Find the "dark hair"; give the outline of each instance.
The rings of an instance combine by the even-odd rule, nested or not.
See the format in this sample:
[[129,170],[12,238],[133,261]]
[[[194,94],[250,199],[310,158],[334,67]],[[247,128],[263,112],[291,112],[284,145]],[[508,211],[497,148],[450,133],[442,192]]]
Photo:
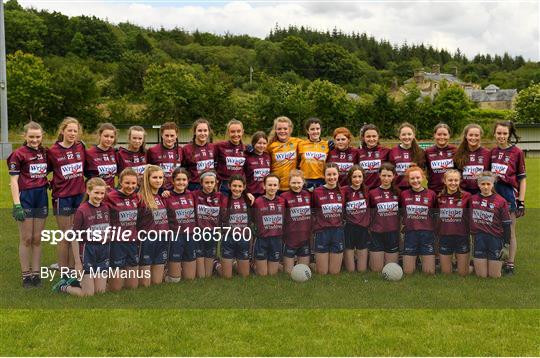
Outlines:
[[[508,142],[512,144],[517,144],[521,138],[517,135],[514,123],[511,121],[497,121],[494,126],[493,131],[493,135],[494,135],[498,126],[502,126],[508,128],[509,130],[509,135]],[[511,140],[512,136],[514,139],[514,141]]]
[[255,146],[261,138],[263,138],[267,140],[268,143],[268,138],[265,132],[263,131],[256,131],[252,136],[251,142],[252,146]]
[[[378,171],[379,174],[381,174],[383,170],[390,171],[392,172],[394,176],[398,176],[394,165],[390,162],[383,162],[380,167]],[[399,195],[401,191],[397,185],[395,181],[394,180],[391,184],[390,188],[391,192],[395,195]]]
[[362,173],[363,179],[363,180],[360,186],[360,190],[365,193],[366,193],[365,180],[366,178],[364,169],[359,165],[358,164],[354,164],[349,170],[347,174],[348,181],[350,186],[352,186],[352,177],[355,171],[359,171]]
[[263,181],[264,185],[266,185],[268,179],[270,178],[274,178],[278,179],[278,183],[280,182],[280,178],[275,174],[270,174],[266,176]]
[[176,167],[171,176],[171,178],[174,182],[174,179],[180,174],[185,174],[189,182],[190,176],[190,175],[188,171],[185,168],[181,167]]
[[[425,163],[425,154],[418,144],[418,143],[415,137],[411,143],[412,158],[415,164],[416,164],[420,167],[424,167]],[[403,128],[409,128],[414,132],[412,133],[416,133],[416,128],[411,124],[407,122],[403,122],[400,126],[398,130],[398,137]]]
[[[326,162],[323,174],[325,176],[328,169],[336,169],[338,176],[340,171],[338,165],[334,162]],[[336,186],[338,189],[340,188],[339,179],[336,184]],[[326,184],[326,180],[325,178],[325,182]]]
[[380,138],[380,132],[377,126],[373,124],[365,124],[360,130],[361,147],[363,148],[367,148],[367,144],[364,139],[365,132],[369,130],[373,130],[376,131]]
[[320,119],[315,117],[310,117],[312,118],[308,118],[304,123],[304,128],[307,135],[308,133],[308,138],[309,140],[309,136],[308,131],[311,125],[314,124],[320,124],[318,125],[322,128],[321,120]]
[[130,127],[129,128],[127,133],[128,149],[129,147],[129,142],[133,131],[138,131],[143,132],[143,140],[138,152],[141,153],[145,153],[146,141],[146,132],[144,128],[141,126],[135,125]]
[[193,144],[195,144],[196,135],[196,131],[197,127],[201,124],[206,124],[208,128],[209,134],[208,142],[206,143],[212,143],[213,139],[213,132],[211,128],[210,122],[206,119],[204,118],[200,118],[193,122],[192,129],[193,136],[192,139]]
[[454,162],[457,169],[462,170],[468,160],[469,155],[470,151],[466,137],[468,133],[471,129],[479,129],[481,137],[483,135],[483,131],[482,127],[477,124],[473,123],[464,127],[462,134],[462,139],[458,147],[454,156]]
[[450,127],[445,123],[439,123],[434,127],[433,131],[433,135],[441,128],[443,128],[447,130],[449,134],[450,138],[452,135],[452,131]]
[[[230,190],[230,186],[233,181],[241,181],[246,189],[247,185],[246,179],[243,175],[239,174],[234,174],[230,176],[229,181],[229,188]],[[244,190],[241,197],[243,198],[245,202],[248,207],[250,206],[249,201],[246,190],[244,189]],[[228,201],[228,208],[229,210],[232,204],[232,191],[229,190]]]

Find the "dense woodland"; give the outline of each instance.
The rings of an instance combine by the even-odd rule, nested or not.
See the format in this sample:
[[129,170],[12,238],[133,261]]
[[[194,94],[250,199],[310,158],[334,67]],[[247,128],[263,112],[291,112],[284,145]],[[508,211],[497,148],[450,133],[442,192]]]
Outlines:
[[[440,64],[442,72],[453,73],[456,68],[461,79],[485,86],[491,82],[502,88],[515,88],[522,90],[540,81],[540,64],[526,61],[522,56],[479,54],[470,60],[457,49],[453,53],[424,44],[395,44],[360,33],[343,33],[337,29],[324,32],[303,27],[273,28],[264,40],[246,35],[218,34],[185,30],[180,27],[171,30],[145,28],[128,23],[113,24],[95,17],[68,17],[60,13],[23,8],[14,0],[5,3],[6,44],[8,55],[8,91],[10,122],[15,128],[32,117],[51,129],[64,115],[79,117],[89,130],[101,122],[154,124],[173,119],[182,125],[202,116],[211,120],[217,132],[223,131],[223,124],[233,117],[244,121],[248,132],[259,128],[268,129],[276,115],[288,115],[298,125],[310,116],[317,116],[332,128],[343,124],[356,131],[365,122],[378,122],[386,136],[393,136],[396,123],[407,120],[417,125],[422,136],[427,136],[435,123],[443,120],[458,130],[469,118],[481,122],[515,115],[502,111],[481,111],[475,108],[459,88],[445,87],[433,101],[419,99],[419,93],[414,91],[402,101],[396,103],[387,92],[396,79],[399,84],[412,76],[415,69]],[[346,93],[357,93],[359,98],[352,101]]]

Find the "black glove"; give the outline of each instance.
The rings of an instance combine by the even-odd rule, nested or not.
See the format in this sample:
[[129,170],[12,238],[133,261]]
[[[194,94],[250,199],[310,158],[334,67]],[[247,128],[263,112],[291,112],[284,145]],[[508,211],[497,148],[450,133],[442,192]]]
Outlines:
[[254,149],[253,145],[249,144],[247,146],[246,144],[245,151],[246,153],[250,154],[254,152]]
[[328,139],[328,144],[329,150],[333,150],[335,147],[335,143],[331,138],[329,141]]
[[21,204],[14,204],[13,208],[12,213],[13,218],[18,221],[24,221],[26,217],[26,213],[25,213],[24,209]]
[[511,237],[511,228],[510,224],[505,224],[507,225],[503,225],[503,240],[505,245],[509,245]]
[[516,217],[517,218],[521,217],[525,215],[525,205],[524,201],[516,200],[516,209],[515,213]]

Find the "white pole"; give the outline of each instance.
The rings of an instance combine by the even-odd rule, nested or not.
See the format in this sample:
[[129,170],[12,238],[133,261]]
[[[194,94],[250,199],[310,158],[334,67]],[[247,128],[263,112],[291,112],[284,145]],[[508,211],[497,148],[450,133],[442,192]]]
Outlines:
[[0,159],[7,159],[12,150],[12,147],[8,139],[8,121],[7,98],[6,59],[5,39],[4,18],[4,7],[3,0],[0,0],[0,125],[1,129],[0,142]]

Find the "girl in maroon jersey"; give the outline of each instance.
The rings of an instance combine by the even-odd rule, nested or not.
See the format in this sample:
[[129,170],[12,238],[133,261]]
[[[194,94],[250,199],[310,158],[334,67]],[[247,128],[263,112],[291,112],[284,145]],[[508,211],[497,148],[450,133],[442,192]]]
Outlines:
[[[63,231],[71,229],[73,222],[74,213],[82,201],[85,190],[84,176],[85,150],[84,145],[79,141],[82,134],[82,127],[77,119],[70,117],[66,117],[59,126],[57,140],[47,151],[48,170],[53,172],[51,183],[54,213],[56,217],[58,228]],[[71,266],[72,260],[70,256],[70,243],[64,240],[57,244],[58,264],[61,267]]]
[[498,121],[494,127],[494,136],[498,145],[491,150],[491,171],[498,175],[498,179],[494,186],[497,193],[507,200],[510,211],[510,217],[512,221],[511,228],[511,237],[509,249],[508,258],[504,266],[505,273],[509,274],[513,274],[514,268],[514,262],[517,248],[516,231],[516,218],[524,215],[525,207],[526,179],[525,160],[524,155],[522,150],[516,146],[519,138],[516,134],[513,122],[509,121]]
[[[106,182],[100,178],[96,177],[87,181],[86,185],[87,189],[87,199],[77,210],[74,220],[73,230],[76,232],[83,232],[81,236],[82,242],[75,240],[72,243],[72,249],[75,260],[75,269],[79,274],[84,274],[80,283],[73,278],[67,279],[61,279],[57,284],[53,286],[53,291],[64,292],[80,297],[87,296],[91,296],[97,293],[104,293],[106,289],[107,278],[109,266],[109,249],[110,245],[105,235],[106,229],[110,226],[109,209],[103,202],[108,186]],[[88,237],[88,233],[83,233],[89,229],[91,237]]]
[[308,191],[304,189],[305,181],[302,171],[296,169],[291,171],[289,181],[289,191],[283,193],[279,196],[284,200],[285,206],[285,214],[283,256],[283,264],[285,272],[290,273],[295,263],[295,256],[298,264],[310,265],[310,240],[312,232],[311,227],[312,223],[311,218],[311,195]]
[[481,146],[481,140],[483,133],[483,129],[477,124],[468,124],[464,129],[462,139],[456,151],[454,158],[454,163],[456,168],[461,171],[462,177],[461,188],[472,194],[475,194],[479,192],[477,181],[477,176],[482,172],[490,169],[490,151],[487,149]]
[[461,190],[460,186],[461,176],[458,170],[454,169],[448,169],[443,176],[443,188],[437,198],[438,216],[437,225],[437,229],[439,240],[439,252],[441,272],[447,274],[452,274],[452,258],[455,253],[457,263],[458,275],[465,276],[469,274],[469,254],[470,250],[469,229],[467,211],[468,202],[471,195],[467,192]]
[[23,145],[10,154],[7,161],[10,177],[10,185],[13,202],[13,216],[18,223],[19,231],[19,258],[21,267],[23,287],[28,288],[41,285],[40,273],[41,249],[41,233],[44,228],[46,218],[48,214],[47,175],[47,158],[46,151],[42,146],[43,130],[39,124],[31,121],[24,126],[24,141]]
[[200,176],[203,172],[214,169],[215,163],[215,149],[212,143],[213,132],[210,126],[209,121],[203,118],[199,118],[194,122],[192,127],[193,137],[192,141],[183,147],[184,156],[183,165],[190,173],[190,180],[188,190],[192,191],[201,189]]
[[370,221],[368,210],[369,204],[368,193],[364,184],[364,170],[359,165],[355,164],[349,171],[348,175],[349,181],[349,186],[342,187],[341,190],[345,204],[345,243],[344,260],[347,271],[352,272],[356,271],[364,272],[367,270],[369,233],[368,228]]
[[501,258],[503,246],[507,248],[509,244],[511,235],[511,220],[509,214],[508,205],[505,199],[495,192],[494,185],[497,176],[488,170],[480,174],[477,180],[480,189],[480,193],[473,195],[469,202],[469,206],[471,219],[471,231],[474,237],[474,269],[477,276],[482,277],[490,277],[497,278],[501,276],[502,263]]
[[371,221],[370,225],[371,239],[369,246],[369,257],[371,271],[380,272],[387,263],[398,263],[399,249],[399,232],[400,228],[399,205],[399,198],[400,192],[395,183],[396,172],[393,164],[386,162],[380,166],[379,172],[380,186],[374,189],[369,192],[369,202],[371,214]]
[[243,174],[243,170],[245,161],[245,147],[242,142],[242,138],[244,131],[242,122],[234,119],[227,123],[226,130],[229,140],[221,142],[215,144],[215,148],[217,167],[217,173],[220,184],[219,185],[219,191],[225,194],[231,193],[228,186],[228,182],[231,175],[236,174]]
[[333,135],[335,146],[328,154],[327,163],[336,163],[339,170],[339,184],[343,186],[348,185],[348,180],[347,176],[348,172],[353,165],[358,163],[359,159],[359,154],[357,149],[351,147],[352,135],[348,128],[342,127],[334,129]]
[[264,194],[264,188],[263,183],[264,179],[270,172],[271,161],[269,153],[267,151],[268,139],[266,135],[263,131],[258,131],[253,134],[251,142],[251,147],[246,156],[246,160],[244,166],[244,172],[247,184],[247,191],[256,197],[258,197]]
[[163,170],[165,179],[163,189],[168,190],[172,189],[172,172],[181,165],[183,158],[183,152],[178,143],[178,126],[173,122],[167,122],[162,124],[160,129],[161,135],[162,143],[159,143],[148,149],[147,154],[147,163],[150,164],[159,166]]
[[167,274],[165,282],[179,282],[180,278],[189,279],[195,279],[196,273],[197,245],[193,240],[189,240],[186,231],[192,232],[197,225],[195,214],[195,202],[191,193],[187,189],[189,181],[189,174],[187,170],[183,168],[176,168],[172,176],[173,183],[174,187],[166,201],[170,227],[176,237],[172,240],[169,249],[169,257]]
[[315,236],[314,239],[314,246],[316,266],[317,272],[321,274],[339,274],[341,267],[343,258],[344,242],[343,219],[343,199],[338,182],[339,178],[339,169],[336,163],[327,163],[325,169],[325,184],[317,188],[313,191],[312,207],[314,211],[313,215]]
[[128,130],[127,134],[128,148],[119,147],[117,154],[117,172],[118,176],[125,168],[133,168],[139,176],[139,185],[142,184],[142,177],[146,164],[146,152],[145,145],[146,133],[143,127],[139,126],[131,126]]
[[99,177],[103,179],[110,188],[114,188],[114,182],[117,171],[116,154],[115,146],[117,139],[117,130],[115,126],[110,123],[102,123],[97,130],[98,144],[86,150],[85,157],[86,158],[84,171],[87,178]]
[[422,272],[429,274],[435,274],[435,249],[434,222],[433,217],[437,202],[435,193],[431,190],[423,187],[422,183],[425,179],[425,175],[423,170],[413,163],[405,172],[405,176],[408,181],[411,188],[401,192],[400,197],[400,205],[403,212],[403,222],[405,233],[403,251],[403,272],[409,275],[415,271],[417,257],[420,256],[422,263]]
[[450,169],[454,168],[453,158],[457,148],[449,143],[452,133],[450,128],[447,124],[439,123],[434,127],[433,134],[435,144],[427,149],[425,150],[426,158],[426,163],[428,178],[428,188],[438,193],[442,191],[444,186],[443,179],[444,174]]
[[405,175],[406,170],[414,163],[423,169],[425,162],[425,153],[420,147],[415,137],[416,129],[412,124],[405,122],[399,127],[398,132],[400,143],[395,147],[390,150],[388,160],[395,166],[397,175],[396,179],[396,183],[399,189],[402,190],[410,188],[410,186]]
[[388,161],[388,155],[390,150],[380,145],[379,141],[380,137],[379,129],[373,124],[366,124],[360,129],[361,145],[358,151],[359,153],[359,163],[366,175],[364,182],[364,184],[368,190],[378,187],[380,185],[379,174],[379,169],[383,162]]

